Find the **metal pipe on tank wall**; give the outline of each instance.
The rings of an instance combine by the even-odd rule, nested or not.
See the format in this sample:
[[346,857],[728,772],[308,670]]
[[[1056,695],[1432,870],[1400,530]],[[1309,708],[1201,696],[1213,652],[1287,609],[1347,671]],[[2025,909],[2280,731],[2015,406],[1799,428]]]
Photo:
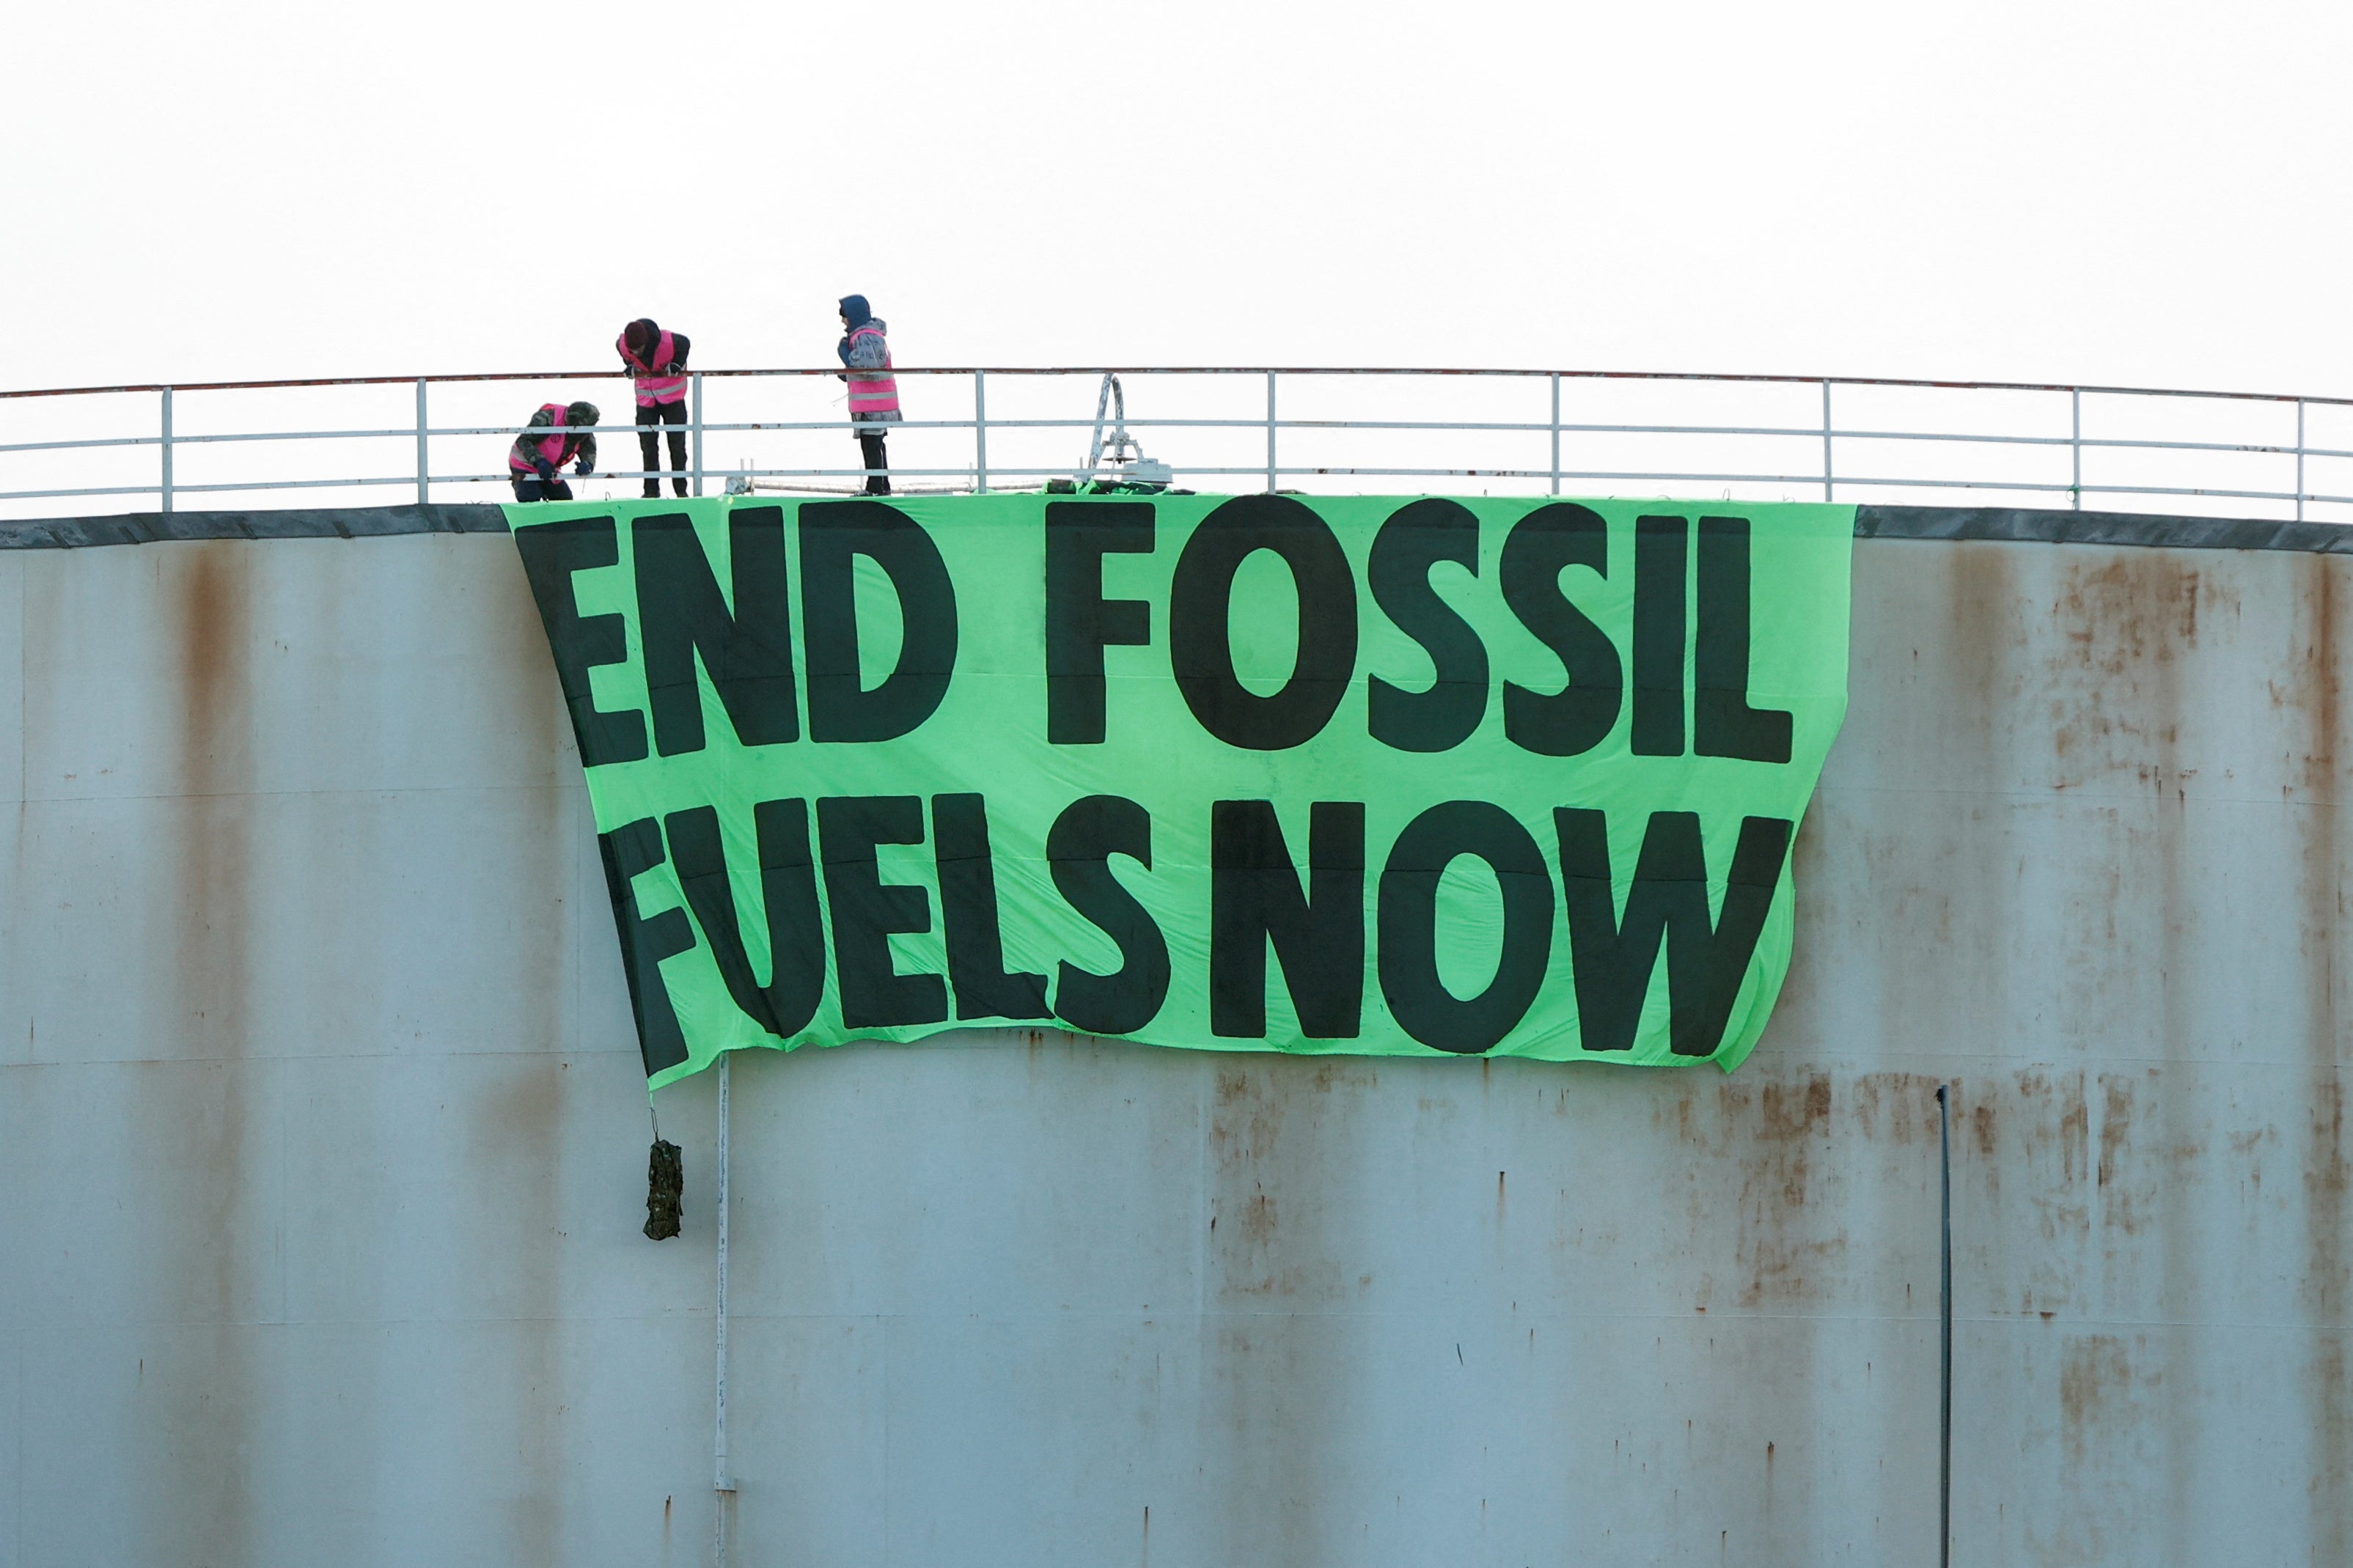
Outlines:
[[714,1568],[726,1568],[728,1558],[728,1507],[736,1488],[730,1473],[727,1419],[728,1332],[727,1321],[729,1215],[729,1176],[730,1058],[723,1052],[717,1066],[716,1169],[716,1264],[714,1310],[715,1332],[714,1521]]
[[1949,1131],[1949,1085],[1940,1084],[1936,1093],[1939,1110],[1940,1195],[1940,1296],[1939,1545],[1937,1561],[1941,1568],[1949,1565],[1951,1475],[1952,1305],[1951,1193]]

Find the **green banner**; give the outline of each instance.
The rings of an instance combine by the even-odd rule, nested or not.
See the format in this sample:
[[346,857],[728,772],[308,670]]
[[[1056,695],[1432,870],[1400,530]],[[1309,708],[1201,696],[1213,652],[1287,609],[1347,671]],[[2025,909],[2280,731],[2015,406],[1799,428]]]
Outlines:
[[1788,968],[1793,923],[1789,844],[1844,711],[1852,508],[1665,501],[1027,494],[781,501],[762,498],[512,505],[507,514],[545,624],[586,769],[649,1079],[658,1088],[741,1047],[916,1038],[950,1027],[1028,1023],[1171,1047],[1420,1056],[1452,1053],[1736,1067],[1758,1038]]

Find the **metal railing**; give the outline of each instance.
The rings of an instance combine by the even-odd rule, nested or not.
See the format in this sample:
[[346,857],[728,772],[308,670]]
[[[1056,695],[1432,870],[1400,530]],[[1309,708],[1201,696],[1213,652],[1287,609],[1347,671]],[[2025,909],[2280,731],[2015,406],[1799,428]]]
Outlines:
[[[2353,520],[2353,399],[2067,384],[1644,373],[1248,367],[901,368],[905,419],[888,427],[901,491],[1034,489],[1051,479],[1142,480],[1210,489],[1502,489],[1505,493],[1746,491],[1745,499],[1997,500],[2081,508],[2089,495],[2123,510],[2228,510]],[[628,383],[609,371],[136,385],[0,393],[0,505],[85,510],[95,498],[151,497],[167,512],[192,498],[338,490],[408,499],[498,499],[522,398],[558,383],[630,408]],[[704,371],[690,377],[688,489],[855,491],[869,471],[847,458],[848,414],[825,409],[839,373],[832,368]],[[222,427],[292,396],[307,419],[336,400],[366,402],[371,417],[318,427]],[[705,397],[721,390],[744,405],[733,418],[711,418]],[[595,427],[609,443],[639,432],[624,413]],[[590,482],[638,484],[659,470],[603,470]],[[749,449],[723,465],[710,458],[721,440]],[[433,423],[435,405],[467,405],[447,424]],[[261,447],[266,463],[229,461]],[[436,468],[456,443],[464,460]],[[1128,399],[1156,413],[1129,417]]]

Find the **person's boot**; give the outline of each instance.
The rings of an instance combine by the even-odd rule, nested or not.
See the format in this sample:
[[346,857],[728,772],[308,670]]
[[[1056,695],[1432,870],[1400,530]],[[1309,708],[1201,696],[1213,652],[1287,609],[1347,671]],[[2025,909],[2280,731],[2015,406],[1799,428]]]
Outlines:
[[657,479],[648,479],[643,481],[642,499],[659,499],[660,494],[659,482]]
[[672,480],[675,495],[680,498],[685,498],[689,492],[689,480],[682,477],[675,477]]

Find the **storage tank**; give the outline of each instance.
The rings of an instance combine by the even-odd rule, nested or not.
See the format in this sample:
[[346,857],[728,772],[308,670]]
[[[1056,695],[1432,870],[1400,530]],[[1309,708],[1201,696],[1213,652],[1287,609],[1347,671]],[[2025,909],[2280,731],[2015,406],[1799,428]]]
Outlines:
[[685,1235],[646,1241],[643,1078],[580,769],[531,593],[493,508],[94,519],[6,526],[0,552],[0,773],[16,824],[0,846],[0,1559],[33,1565],[706,1563],[721,1506],[734,1563],[923,1564],[1869,1563],[1934,1561],[1939,1519],[1939,1085],[1952,1092],[1955,1562],[2343,1563],[2353,1556],[2353,1405],[2348,1405],[2344,882],[2353,576],[2336,529],[2177,519],[1863,507],[1857,525],[1850,713],[1797,845],[1797,957],[1770,1031],[1739,1071],[1179,1052],[1018,1029],[733,1060],[726,1492],[714,1491],[714,1074],[662,1091],[660,1132],[686,1146]]

